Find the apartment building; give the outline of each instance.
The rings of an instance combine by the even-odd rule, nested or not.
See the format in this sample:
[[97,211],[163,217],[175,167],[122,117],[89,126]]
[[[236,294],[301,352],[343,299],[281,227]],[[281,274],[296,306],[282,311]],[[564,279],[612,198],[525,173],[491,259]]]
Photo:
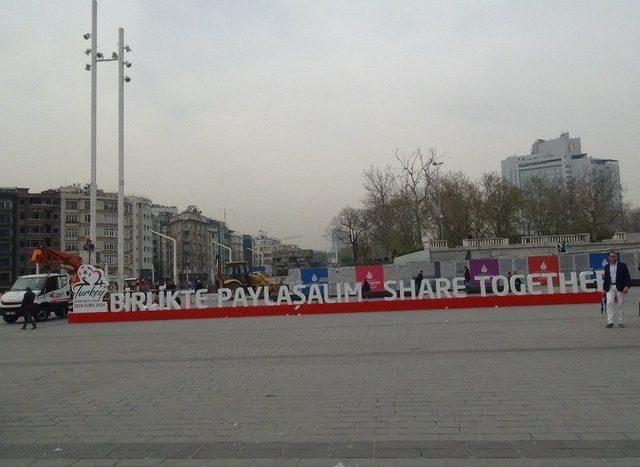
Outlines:
[[[89,185],[82,186],[78,184],[60,188],[60,206],[61,232],[60,245],[62,250],[79,254],[85,240],[90,234],[90,222],[91,218]],[[107,192],[97,189],[97,238],[93,240],[97,254],[94,262],[105,269],[106,276],[113,277],[117,274],[118,230],[117,193]],[[133,240],[134,236],[133,213],[133,207],[130,199],[125,198],[124,275],[129,277],[138,275],[138,267],[133,258]]]

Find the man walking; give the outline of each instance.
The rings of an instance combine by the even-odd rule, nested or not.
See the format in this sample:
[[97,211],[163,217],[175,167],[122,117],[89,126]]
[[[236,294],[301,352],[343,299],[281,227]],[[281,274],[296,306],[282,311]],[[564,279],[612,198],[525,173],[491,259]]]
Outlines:
[[607,328],[613,328],[614,310],[617,309],[618,323],[618,327],[624,327],[623,318],[623,296],[628,292],[630,284],[630,274],[626,264],[618,261],[616,252],[612,251],[609,254],[609,262],[604,269],[603,288],[606,293]]
[[23,314],[24,324],[21,329],[26,329],[27,324],[29,323],[32,325],[32,329],[35,329],[37,326],[35,320],[33,316],[35,296],[30,287],[27,287],[21,304],[21,310]]

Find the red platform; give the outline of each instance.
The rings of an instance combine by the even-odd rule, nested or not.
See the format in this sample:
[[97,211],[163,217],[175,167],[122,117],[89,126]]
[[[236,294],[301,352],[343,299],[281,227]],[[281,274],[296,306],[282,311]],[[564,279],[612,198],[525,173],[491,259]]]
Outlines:
[[388,300],[365,300],[361,302],[331,303],[313,303],[298,305],[268,305],[252,306],[197,308],[188,309],[120,312],[104,312],[70,313],[67,320],[71,323],[116,322],[158,320],[273,316],[371,312],[389,312],[393,311],[430,310],[495,307],[557,305],[570,304],[592,304],[600,302],[601,294],[595,291],[593,292],[565,293],[533,295],[479,296],[469,296],[457,298]]

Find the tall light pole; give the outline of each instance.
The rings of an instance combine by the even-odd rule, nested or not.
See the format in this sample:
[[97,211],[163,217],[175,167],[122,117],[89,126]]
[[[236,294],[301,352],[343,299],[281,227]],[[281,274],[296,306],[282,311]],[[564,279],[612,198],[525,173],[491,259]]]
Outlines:
[[171,241],[173,245],[173,281],[176,286],[178,284],[177,261],[177,241],[173,238],[159,232],[150,229],[150,232],[159,236],[163,238]]
[[125,52],[131,52],[129,46],[124,44],[124,29],[119,27],[118,52],[113,54],[112,58],[118,60],[118,102],[119,106],[118,129],[118,172],[119,176],[118,193],[118,253],[118,290],[124,290],[124,186],[125,182],[124,179],[124,83],[132,81],[129,77],[124,75],[124,70],[125,66],[129,68],[132,64],[124,59]]
[[439,170],[441,165],[444,164],[444,160],[440,162],[433,162],[433,165],[436,166],[436,189],[438,201],[438,209],[439,229],[439,233],[438,240],[443,240],[443,217],[441,201],[440,189],[440,185]]
[[97,0],[92,0],[92,20],[91,43],[91,100],[91,174],[90,197],[90,236],[92,241],[96,243],[97,237],[97,165],[96,156],[97,118],[97,64],[98,58],[97,41]]
[[85,40],[91,38],[92,47],[84,52],[91,57],[91,63],[84,68],[91,71],[91,174],[90,197],[90,238],[95,246],[97,242],[97,171],[96,150],[97,146],[96,138],[97,102],[97,64],[101,62],[119,61],[118,89],[119,119],[118,123],[119,143],[119,156],[118,219],[118,290],[124,290],[124,82],[132,81],[128,76],[124,76],[124,67],[130,67],[131,63],[124,60],[124,51],[130,52],[130,48],[124,44],[124,28],[119,28],[118,52],[114,52],[109,60],[104,58],[97,48],[97,0],[92,0],[92,32],[84,35]]

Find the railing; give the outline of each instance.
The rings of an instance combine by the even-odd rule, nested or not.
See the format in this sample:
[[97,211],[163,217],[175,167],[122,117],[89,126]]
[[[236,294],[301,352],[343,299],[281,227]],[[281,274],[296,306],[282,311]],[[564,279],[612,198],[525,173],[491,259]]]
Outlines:
[[485,247],[502,246],[509,245],[509,241],[508,238],[481,238],[477,239],[463,239],[463,247]]
[[612,240],[617,241],[622,241],[626,240],[626,232],[617,232],[613,234]]
[[427,249],[446,249],[448,248],[448,244],[447,240],[431,240],[426,242],[426,245]]
[[524,236],[520,239],[522,244],[552,244],[554,245],[565,242],[569,244],[584,243],[590,243],[590,233],[582,233],[580,234],[568,234],[550,235],[528,236]]

